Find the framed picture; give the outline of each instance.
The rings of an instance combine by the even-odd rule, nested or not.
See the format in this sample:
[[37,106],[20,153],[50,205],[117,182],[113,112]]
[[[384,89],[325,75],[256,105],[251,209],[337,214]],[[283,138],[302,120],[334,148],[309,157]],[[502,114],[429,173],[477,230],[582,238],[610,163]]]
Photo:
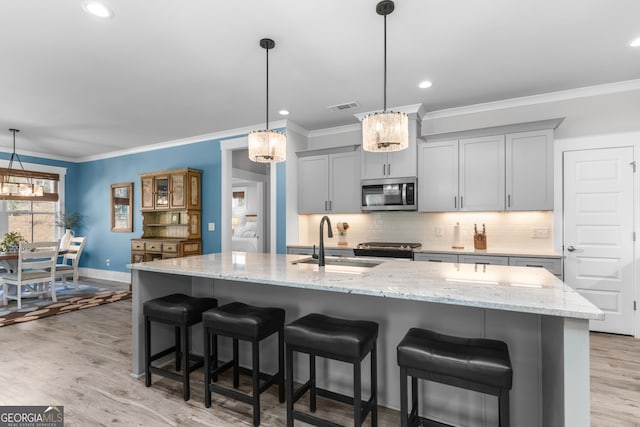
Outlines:
[[132,212],[133,202],[133,182],[129,183],[115,184],[111,185],[111,232],[133,232]]

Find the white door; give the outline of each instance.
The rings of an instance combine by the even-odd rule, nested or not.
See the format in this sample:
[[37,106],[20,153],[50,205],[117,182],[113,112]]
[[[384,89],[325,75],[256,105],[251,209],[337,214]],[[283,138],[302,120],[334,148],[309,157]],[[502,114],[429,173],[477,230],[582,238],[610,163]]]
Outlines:
[[590,330],[633,335],[633,287],[634,279],[633,208],[634,204],[633,185],[633,147],[620,148],[585,150],[564,153],[564,228],[565,282],[578,291],[603,311],[607,317],[602,321],[591,321]]

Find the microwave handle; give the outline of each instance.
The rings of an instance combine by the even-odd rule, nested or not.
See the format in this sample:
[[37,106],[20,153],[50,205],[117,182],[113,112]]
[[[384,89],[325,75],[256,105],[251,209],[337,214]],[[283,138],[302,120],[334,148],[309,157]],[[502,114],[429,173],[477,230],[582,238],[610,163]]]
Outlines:
[[402,184],[402,203],[403,205],[407,205],[407,188],[408,184],[404,183],[406,184]]

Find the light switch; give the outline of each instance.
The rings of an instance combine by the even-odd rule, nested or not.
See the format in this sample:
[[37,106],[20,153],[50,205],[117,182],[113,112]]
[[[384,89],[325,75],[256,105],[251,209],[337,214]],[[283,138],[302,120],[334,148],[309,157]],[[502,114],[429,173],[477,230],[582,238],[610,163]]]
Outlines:
[[442,226],[438,225],[436,225],[434,231],[434,235],[437,237],[442,237],[443,235],[443,230]]
[[208,231],[215,231],[215,223],[211,222],[209,223],[208,224]]

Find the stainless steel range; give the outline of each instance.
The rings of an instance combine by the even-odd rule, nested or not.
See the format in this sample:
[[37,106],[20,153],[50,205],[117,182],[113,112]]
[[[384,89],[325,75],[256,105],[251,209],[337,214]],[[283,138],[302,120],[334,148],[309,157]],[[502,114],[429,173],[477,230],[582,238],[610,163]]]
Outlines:
[[413,259],[413,251],[421,248],[421,243],[407,243],[385,242],[366,242],[364,243],[359,243],[354,250],[354,255],[357,256],[384,257],[396,258]]

